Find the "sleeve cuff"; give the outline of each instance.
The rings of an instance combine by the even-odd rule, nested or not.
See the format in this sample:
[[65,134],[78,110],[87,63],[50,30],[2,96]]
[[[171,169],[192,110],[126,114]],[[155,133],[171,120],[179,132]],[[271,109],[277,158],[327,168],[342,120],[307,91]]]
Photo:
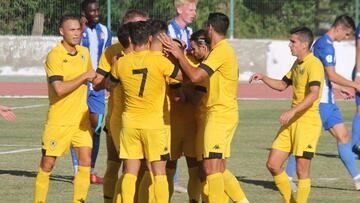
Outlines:
[[203,86],[197,85],[195,86],[195,90],[200,92],[207,93],[207,88]]
[[97,73],[105,77],[108,77],[106,76],[110,73],[105,71],[105,70],[98,68],[96,69],[96,73]]
[[181,83],[176,83],[178,84],[171,84],[168,86],[172,89],[179,89],[181,87]]
[[174,78],[172,79],[176,78],[177,75],[179,71],[179,66],[177,65],[176,64],[172,73],[169,77]]
[[117,83],[121,81],[120,80],[116,78],[111,74],[110,75],[110,81]]
[[317,81],[313,81],[309,82],[309,84],[310,88],[312,86],[319,86],[320,87],[321,86],[321,82]]
[[288,78],[285,76],[282,78],[282,82],[283,80],[288,86],[292,85],[292,80]]
[[199,67],[207,72],[209,76],[210,77],[214,72],[208,65],[201,63],[199,66]]
[[51,83],[55,81],[63,81],[63,76],[59,75],[54,75],[49,77],[48,76],[49,82],[50,83]]

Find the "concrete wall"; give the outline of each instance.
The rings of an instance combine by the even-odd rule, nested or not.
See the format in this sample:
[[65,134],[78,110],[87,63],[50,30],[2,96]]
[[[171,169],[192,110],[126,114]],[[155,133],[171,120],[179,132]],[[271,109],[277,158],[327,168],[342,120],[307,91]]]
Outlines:
[[[281,78],[288,71],[295,59],[291,54],[289,49],[287,40],[261,40],[239,39],[229,40],[237,54],[240,71],[240,80],[246,81],[252,73],[257,72],[267,73],[270,77]],[[21,36],[0,36],[0,76],[11,75],[45,75],[43,66],[48,52],[60,42],[61,37],[43,37]],[[335,43],[335,47],[337,55],[337,72],[350,79],[351,72],[354,66],[355,56],[355,46],[353,40],[340,43]]]

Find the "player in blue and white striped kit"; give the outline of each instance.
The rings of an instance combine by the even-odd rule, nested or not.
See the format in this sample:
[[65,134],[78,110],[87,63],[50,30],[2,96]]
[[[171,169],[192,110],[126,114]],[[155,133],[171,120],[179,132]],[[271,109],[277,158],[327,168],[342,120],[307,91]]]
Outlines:
[[[337,17],[330,30],[316,41],[313,46],[313,54],[320,59],[324,66],[325,70],[325,81],[319,108],[322,122],[324,129],[329,131],[336,140],[338,145],[338,153],[344,165],[354,180],[356,190],[360,190],[360,175],[356,165],[355,159],[352,150],[352,145],[348,131],[344,123],[344,120],[339,109],[335,103],[333,91],[334,87],[346,92],[342,87],[353,88],[359,91],[360,89],[360,83],[356,83],[343,77],[335,72],[336,60],[335,51],[333,43],[335,41],[341,41],[345,39],[348,39],[355,30],[355,24],[352,18],[346,15],[342,15]],[[295,162],[293,161],[293,157],[290,157],[288,165],[286,170],[289,177],[292,177],[295,167]]]
[[[87,47],[89,50],[93,68],[95,70],[97,69],[99,60],[102,53],[105,48],[110,46],[112,39],[112,35],[109,29],[104,25],[99,22],[99,15],[100,15],[98,2],[95,0],[84,0],[81,5],[82,11],[82,15],[86,18],[86,22],[81,41],[81,45]],[[90,176],[91,183],[101,184],[103,182],[102,178],[97,176],[94,169],[99,148],[100,142],[101,125],[104,117],[105,109],[105,90],[97,91],[93,90],[92,83],[88,81],[88,97],[87,101],[90,113],[90,118],[91,126],[94,132],[93,137],[93,145],[91,161],[91,178]],[[76,155],[73,150],[71,151],[75,172],[77,167],[77,160]]]

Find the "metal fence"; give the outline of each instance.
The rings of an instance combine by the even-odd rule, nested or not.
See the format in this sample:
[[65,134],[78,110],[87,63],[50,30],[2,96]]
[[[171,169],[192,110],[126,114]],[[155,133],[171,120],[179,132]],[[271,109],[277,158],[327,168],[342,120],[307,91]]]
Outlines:
[[[210,12],[218,11],[223,12],[233,17],[234,26],[233,29],[235,37],[246,38],[281,38],[286,37],[289,29],[295,26],[306,25],[318,33],[320,33],[328,28],[335,16],[346,13],[357,19],[356,10],[359,0],[250,0],[199,0],[197,8],[197,17],[194,23],[191,25],[195,30],[201,28],[206,20],[207,16]],[[30,35],[34,34],[51,35],[58,35],[58,22],[61,16],[66,13],[71,13],[80,15],[80,8],[81,0],[0,0],[0,35]],[[110,25],[114,34],[120,20],[127,9],[134,8],[145,10],[149,13],[151,18],[157,18],[165,20],[169,20],[175,16],[175,9],[173,4],[173,0],[99,0],[100,7],[102,15],[101,23]]]

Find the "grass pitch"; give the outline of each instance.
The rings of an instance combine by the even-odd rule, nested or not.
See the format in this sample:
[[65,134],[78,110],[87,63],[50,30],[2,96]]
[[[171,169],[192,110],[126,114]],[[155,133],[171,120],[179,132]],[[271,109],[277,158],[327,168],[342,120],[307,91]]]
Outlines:
[[[240,123],[233,141],[232,150],[232,156],[229,160],[228,167],[238,178],[250,202],[260,203],[283,202],[276,188],[270,175],[265,166],[266,159],[273,139],[279,127],[278,118],[281,112],[289,108],[290,101],[239,100],[240,112]],[[47,99],[1,99],[1,104],[9,105],[15,107],[30,107],[15,109],[17,121],[13,123],[7,122],[0,118],[0,202],[33,202],[33,196],[35,179],[41,155],[40,148],[43,125],[46,118],[47,108]],[[355,190],[352,180],[338,157],[335,139],[331,137],[329,133],[323,132],[319,142],[317,153],[312,165],[312,187],[309,202],[343,203],[355,203],[360,202],[360,195]],[[66,155],[58,159],[51,177],[49,193],[47,198],[48,202],[72,202],[72,169],[70,156]],[[339,101],[338,104],[344,116],[350,131],[352,118],[354,114],[355,106],[353,101]],[[105,136],[102,136],[101,145],[96,168],[99,175],[104,175],[106,160]],[[102,185],[91,185],[87,202],[102,202]],[[187,170],[183,158],[179,163],[179,180],[182,185],[186,186]],[[175,193],[171,202],[181,203],[187,202],[186,194]]]

